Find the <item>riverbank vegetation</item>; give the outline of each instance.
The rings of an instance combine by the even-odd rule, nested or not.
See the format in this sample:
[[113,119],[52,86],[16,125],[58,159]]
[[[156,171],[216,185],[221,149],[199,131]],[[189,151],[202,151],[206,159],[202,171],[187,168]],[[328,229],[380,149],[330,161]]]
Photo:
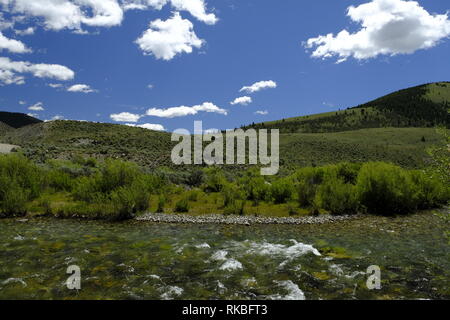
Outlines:
[[71,161],[51,160],[39,165],[19,154],[0,155],[0,215],[4,217],[29,215],[46,215],[65,218],[80,218],[122,220],[129,219],[142,212],[205,214],[280,216],[318,215],[327,213],[337,215],[362,213],[384,215],[397,215],[446,205],[450,198],[449,185],[437,171],[407,170],[392,164],[380,162],[354,163],[343,163],[321,167],[308,167],[299,169],[289,176],[279,177],[262,177],[256,167],[233,175],[216,167],[196,170],[186,173],[163,168],[147,171],[133,163],[116,160],[100,160],[77,158]]

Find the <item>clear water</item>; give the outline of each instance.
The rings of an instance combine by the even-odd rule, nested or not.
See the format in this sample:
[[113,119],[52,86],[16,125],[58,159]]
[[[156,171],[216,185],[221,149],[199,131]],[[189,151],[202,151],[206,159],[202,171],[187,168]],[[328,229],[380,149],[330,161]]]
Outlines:
[[[450,246],[443,233],[450,226],[434,213],[421,213],[407,217],[393,218],[371,217],[325,225],[279,226],[168,225],[139,222],[115,223],[49,219],[40,219],[21,222],[16,219],[0,220],[0,299],[305,299],[450,299]],[[368,290],[366,270],[371,265],[381,266],[382,290]],[[65,283],[68,276],[66,270],[69,265],[78,265],[81,269],[81,290],[69,290]]]

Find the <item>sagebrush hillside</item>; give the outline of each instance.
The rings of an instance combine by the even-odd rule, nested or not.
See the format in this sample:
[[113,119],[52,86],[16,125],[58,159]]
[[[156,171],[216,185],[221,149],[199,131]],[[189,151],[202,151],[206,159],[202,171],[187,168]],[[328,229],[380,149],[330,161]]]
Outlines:
[[418,128],[433,127],[439,125],[450,126],[450,117],[449,113],[450,103],[450,82],[431,83],[398,91],[367,103],[346,110],[286,119],[270,122],[254,124],[244,127],[275,129],[279,129],[283,133],[312,133],[345,131],[372,128],[395,127],[401,128],[414,127]]
[[[345,161],[355,162],[378,161],[391,162],[406,168],[422,168],[428,165],[429,158],[427,151],[432,145],[443,144],[443,139],[435,131],[434,125],[448,125],[448,108],[450,92],[450,83],[436,83],[403,90],[349,110],[252,125],[257,128],[276,128],[281,130],[280,141],[281,173],[288,173],[299,167],[333,164]],[[160,167],[169,167],[179,172],[195,170],[192,166],[179,168],[173,165],[171,159],[171,151],[175,143],[171,141],[171,133],[153,131],[145,129],[114,124],[73,121],[50,121],[26,126],[18,129],[0,128],[0,142],[21,146],[24,153],[30,158],[39,162],[44,162],[48,159],[73,159],[78,157],[111,158],[133,161],[148,169],[154,169]],[[227,171],[241,171],[242,166],[227,166]]]

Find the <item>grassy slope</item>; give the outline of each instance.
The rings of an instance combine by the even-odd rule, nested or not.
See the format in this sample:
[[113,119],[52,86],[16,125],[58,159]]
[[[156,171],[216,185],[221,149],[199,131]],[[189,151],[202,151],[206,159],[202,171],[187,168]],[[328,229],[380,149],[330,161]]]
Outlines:
[[307,116],[290,118],[277,121],[249,125],[248,127],[275,129],[279,129],[283,133],[309,133],[336,132],[372,128],[395,127],[405,128],[406,127],[432,127],[436,125],[443,125],[450,126],[450,118],[448,112],[450,100],[450,83],[444,82],[418,86],[398,91],[375,100],[351,109],[319,114]]
[[[380,111],[376,103],[372,102],[359,108],[289,119],[256,125],[256,127],[281,128],[281,138],[280,145],[282,169],[286,171],[298,166],[321,165],[343,161],[361,161],[378,160],[389,161],[405,167],[423,167],[427,160],[426,148],[441,141],[432,127],[405,127],[408,123],[408,118],[400,112],[386,111]],[[154,168],[162,166],[172,166],[170,155],[174,144],[170,140],[170,134],[119,125],[71,121],[53,121],[25,127],[8,132],[1,138],[0,142],[20,145],[33,160],[43,161],[48,158],[68,159],[78,155],[98,158],[109,157],[133,161],[147,168]],[[383,106],[393,97],[406,97],[425,92],[427,100],[439,103],[438,108],[449,101],[450,93],[450,83],[439,83],[407,89],[376,100],[381,101]],[[398,124],[400,120],[400,125],[396,128],[391,124]]]

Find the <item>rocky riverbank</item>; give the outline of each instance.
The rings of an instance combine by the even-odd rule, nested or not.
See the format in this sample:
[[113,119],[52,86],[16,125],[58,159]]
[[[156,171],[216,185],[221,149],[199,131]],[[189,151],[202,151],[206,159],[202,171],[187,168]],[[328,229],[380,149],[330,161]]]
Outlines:
[[136,218],[137,221],[142,221],[158,223],[168,223],[191,224],[216,224],[239,225],[244,225],[251,226],[249,225],[273,224],[292,225],[315,224],[320,224],[336,222],[357,218],[359,216],[351,215],[337,216],[327,215],[300,217],[297,218],[293,217],[271,217],[249,216],[237,216],[209,215],[196,216],[176,214],[162,214],[148,213]]

